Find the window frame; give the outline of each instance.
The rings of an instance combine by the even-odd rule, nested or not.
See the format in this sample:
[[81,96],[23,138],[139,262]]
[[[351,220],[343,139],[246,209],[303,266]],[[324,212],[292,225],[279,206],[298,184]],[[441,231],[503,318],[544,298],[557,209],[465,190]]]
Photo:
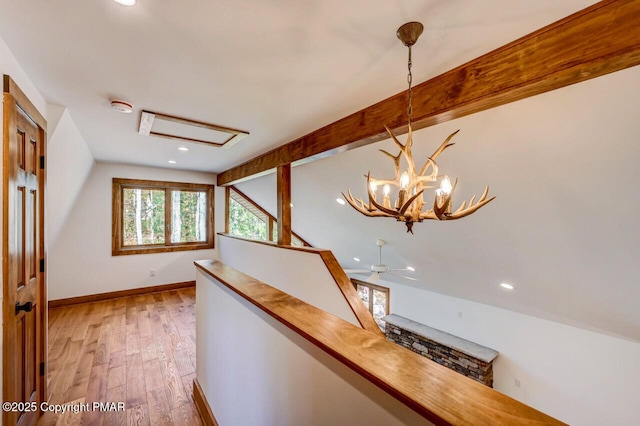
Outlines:
[[[277,243],[276,233],[277,231],[277,219],[263,208],[234,186],[225,186],[225,234],[241,237],[256,241],[263,241]],[[266,227],[266,239],[254,239],[249,237],[231,233],[230,214],[230,204],[232,199],[259,219],[262,220],[262,215],[265,219]],[[291,244],[298,247],[312,247],[308,242],[292,231],[292,243],[297,240],[299,245]],[[244,201],[241,202],[236,199],[236,196]],[[231,194],[235,192],[235,197]]]
[[[118,178],[112,178],[112,256],[142,254],[197,250],[214,248],[214,184],[204,184],[162,181]],[[165,242],[161,244],[154,244],[127,246],[123,245],[124,232],[123,228],[124,224],[123,218],[124,212],[123,199],[124,189],[165,190],[165,222],[164,226]],[[207,197],[206,204],[206,242],[189,242],[171,243],[171,201],[170,193],[175,190],[186,191],[205,192]]]
[[[388,316],[390,313],[390,288],[381,286],[365,281],[354,278],[351,278],[352,285],[353,285],[357,293],[358,289],[358,285],[369,288],[369,304],[368,309],[371,314],[375,318],[373,311],[373,289],[386,294],[386,299],[385,314]],[[363,303],[362,299],[360,299]]]

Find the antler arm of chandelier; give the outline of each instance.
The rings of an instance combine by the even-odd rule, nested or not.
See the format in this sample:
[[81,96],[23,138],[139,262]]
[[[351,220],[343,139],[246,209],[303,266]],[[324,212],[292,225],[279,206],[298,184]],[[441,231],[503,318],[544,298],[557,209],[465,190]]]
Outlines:
[[473,195],[469,202],[468,207],[465,199],[458,209],[451,213],[452,198],[458,183],[457,177],[449,194],[443,195],[436,195],[434,199],[434,205],[432,210],[420,214],[420,219],[454,220],[462,218],[473,213],[494,199],[496,196],[487,199],[489,189],[488,185],[486,186],[484,192],[474,205],[475,195]]
[[[433,209],[428,209],[424,211],[425,203],[422,197],[425,189],[434,188],[430,183],[442,177],[438,173],[437,158],[445,150],[455,144],[449,142],[457,134],[458,130],[449,135],[445,140],[426,161],[419,174],[416,174],[416,168],[411,150],[412,142],[412,131],[410,125],[406,143],[402,144],[389,129],[385,126],[392,139],[401,151],[395,156],[384,150],[380,150],[383,154],[391,159],[394,165],[395,173],[395,179],[378,179],[371,177],[370,173],[365,175],[367,182],[368,204],[360,198],[354,197],[349,188],[348,194],[342,193],[345,200],[354,208],[364,215],[371,217],[392,217],[407,224],[408,232],[412,232],[412,223],[426,220],[454,220],[470,215],[494,199],[495,197],[487,198],[489,189],[487,185],[482,195],[475,203],[476,195],[472,197],[467,204],[466,200],[452,213],[453,195],[457,186],[457,178],[448,191],[438,190],[434,196]],[[394,186],[400,189],[395,203],[391,202],[389,189],[385,188],[383,201],[379,202],[376,197],[376,190],[379,185]],[[407,170],[401,174],[400,161],[403,156],[407,162]],[[430,166],[431,172],[426,174]]]
[[395,212],[392,213],[394,214],[386,213],[379,208],[377,209],[371,209],[365,204],[361,198],[354,197],[349,188],[348,193],[348,197],[343,191],[342,194],[345,200],[355,209],[361,213],[367,216],[372,217],[395,217]]
[[[434,178],[429,180],[433,181],[437,176],[438,170],[437,165],[435,161],[438,157],[445,149],[455,145],[455,143],[449,143],[450,141],[460,130],[458,129],[449,135],[436,151],[429,157],[427,159],[424,165],[421,169],[419,175],[419,179],[427,180],[429,178]],[[432,166],[432,172],[429,176],[424,176],[430,165]]]

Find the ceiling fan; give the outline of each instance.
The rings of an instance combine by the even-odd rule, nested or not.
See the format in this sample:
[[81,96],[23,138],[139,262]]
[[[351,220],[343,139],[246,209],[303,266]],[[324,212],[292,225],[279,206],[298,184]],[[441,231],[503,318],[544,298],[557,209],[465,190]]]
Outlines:
[[359,269],[346,269],[344,270],[346,274],[371,273],[365,281],[373,283],[377,281],[380,277],[382,275],[386,273],[409,280],[416,281],[417,279],[415,278],[395,273],[397,271],[413,271],[413,268],[391,268],[382,262],[382,249],[387,243],[381,239],[377,239],[376,243],[378,247],[378,264],[372,265],[367,269],[363,268]]

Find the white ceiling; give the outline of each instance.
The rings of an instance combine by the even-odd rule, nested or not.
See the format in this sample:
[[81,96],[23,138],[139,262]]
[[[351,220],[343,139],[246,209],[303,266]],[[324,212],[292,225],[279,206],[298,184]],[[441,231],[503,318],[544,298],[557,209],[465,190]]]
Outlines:
[[[111,0],[88,0],[24,1],[0,0],[0,34],[25,70],[49,102],[67,107],[96,160],[219,172],[405,89],[406,50],[395,37],[395,30],[406,21],[417,20],[425,24],[425,31],[414,51],[414,70],[416,83],[428,79],[594,3],[594,0],[544,0],[534,1],[492,0],[490,4],[474,0],[428,1],[402,0],[303,1],[291,0],[139,0],[135,7],[124,7]],[[191,143],[189,153],[178,152],[179,141],[137,135],[141,108],[250,131],[250,136],[226,151]],[[108,109],[110,98],[121,98],[134,104],[134,113],[126,116]]]
[[[394,36],[398,26],[413,19],[425,24],[425,32],[414,49],[414,82],[421,82],[590,5],[594,0],[509,0],[475,1],[355,0],[351,1],[235,0],[138,0],[136,7],[122,7],[111,0],[0,1],[0,35],[48,102],[67,107],[96,160],[172,168],[219,172],[405,89],[406,50]],[[640,91],[640,71],[637,67],[417,132],[416,159],[430,154],[451,131],[461,127],[455,146],[440,157],[442,170],[461,179],[459,195],[467,198],[489,184],[496,200],[472,216],[457,222],[416,224],[414,236],[405,233],[402,225],[390,220],[366,218],[334,200],[347,186],[362,196],[365,173],[386,174],[391,164],[376,150],[382,146],[391,149],[388,141],[293,168],[294,229],[315,245],[332,249],[344,266],[355,267],[354,256],[371,265],[376,259],[376,237],[389,241],[383,256],[391,266],[415,266],[417,282],[403,283],[640,341],[639,228],[640,204],[633,189],[639,186],[640,125],[633,114]],[[191,144],[187,153],[178,152],[179,142],[136,134],[142,108],[250,131],[250,136],[226,150]],[[273,175],[244,183],[241,188],[273,212],[276,192]],[[133,102],[134,114],[122,115],[107,108],[111,97]],[[510,280],[517,290],[504,292],[497,284]]]

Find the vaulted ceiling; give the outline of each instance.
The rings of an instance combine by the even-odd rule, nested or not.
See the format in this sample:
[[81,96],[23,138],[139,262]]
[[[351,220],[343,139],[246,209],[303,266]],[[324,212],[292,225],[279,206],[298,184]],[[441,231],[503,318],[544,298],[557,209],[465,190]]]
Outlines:
[[[68,108],[96,160],[219,172],[405,89],[406,50],[395,37],[395,30],[406,21],[417,20],[425,24],[425,31],[414,51],[414,67],[416,83],[428,79],[592,4],[594,0],[536,1],[493,0],[490,4],[469,0],[443,1],[377,0],[299,2],[294,0],[140,1],[133,7],[123,7],[111,0],[65,0],[52,2],[0,0],[0,35],[48,101]],[[249,131],[250,136],[226,151],[190,143],[190,152],[177,152],[179,142],[136,134],[142,108]],[[121,98],[134,104],[134,114],[124,115],[108,109],[110,98]]]
[[[396,28],[408,20],[421,20],[426,29],[414,51],[414,80],[417,84],[592,4],[593,0],[494,1],[319,1],[139,1],[135,7],[123,7],[110,0],[41,2],[0,0],[0,35],[48,102],[67,107],[96,160],[215,172],[222,171],[405,89],[406,51],[395,37]],[[389,175],[391,164],[376,149],[393,149],[387,141],[293,168],[293,227],[314,245],[332,249],[345,266],[355,267],[354,255],[371,265],[376,259],[376,238],[388,240],[384,260],[392,266],[415,266],[418,281],[405,284],[640,341],[640,318],[635,301],[640,300],[637,236],[640,230],[634,219],[640,214],[640,204],[632,189],[640,183],[637,169],[640,153],[636,141],[640,128],[632,113],[640,90],[640,71],[637,67],[416,132],[416,159],[426,158],[451,131],[460,128],[456,146],[441,157],[441,166],[449,175],[460,177],[460,201],[488,185],[497,199],[475,215],[457,222],[417,224],[412,236],[393,220],[369,219],[334,201],[348,187],[363,196],[365,173]],[[250,131],[250,136],[227,150],[189,144],[189,152],[178,152],[179,142],[137,135],[139,115],[143,108]],[[243,183],[240,188],[275,214],[275,179],[271,175]],[[110,98],[120,98],[134,103],[134,114],[120,115],[107,107]],[[502,280],[514,283],[516,290],[507,294],[497,286]]]

